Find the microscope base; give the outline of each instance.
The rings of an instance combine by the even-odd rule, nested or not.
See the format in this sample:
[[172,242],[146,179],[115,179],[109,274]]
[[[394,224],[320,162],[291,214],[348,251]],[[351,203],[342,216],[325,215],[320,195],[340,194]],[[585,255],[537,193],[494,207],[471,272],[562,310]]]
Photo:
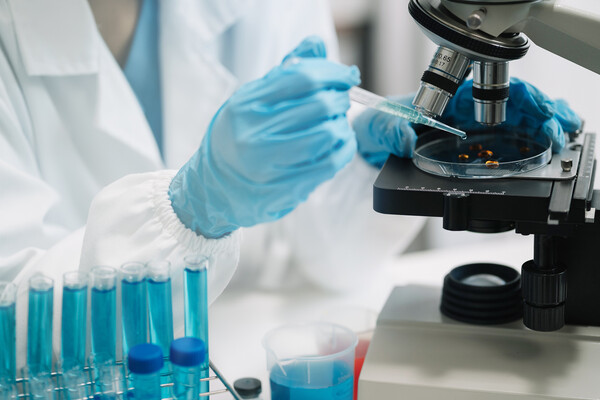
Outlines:
[[520,321],[505,325],[482,326],[460,323],[443,316],[439,311],[441,288],[415,285],[394,288],[380,315],[359,380],[359,399],[415,399],[419,400],[448,399],[474,400],[527,399],[600,399],[600,382],[598,375],[600,360],[600,327],[567,326],[556,332],[544,333],[527,330]]

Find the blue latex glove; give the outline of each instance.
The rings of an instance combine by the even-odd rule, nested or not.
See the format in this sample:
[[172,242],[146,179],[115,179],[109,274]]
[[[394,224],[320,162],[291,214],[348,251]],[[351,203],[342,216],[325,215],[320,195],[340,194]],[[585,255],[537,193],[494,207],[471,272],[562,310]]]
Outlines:
[[[494,129],[507,130],[518,128],[519,132],[535,137],[542,135],[552,139],[552,152],[559,152],[565,145],[565,132],[573,132],[581,127],[581,120],[564,100],[552,100],[546,95],[530,84],[515,78],[511,78],[510,85],[510,93],[506,111],[507,120]],[[474,120],[474,110],[472,94],[472,81],[470,80],[462,85],[449,103],[441,119],[445,123],[466,131],[486,129],[481,125]]]
[[[413,153],[416,140],[416,134],[410,122],[408,121],[374,109],[367,109],[358,116],[353,122],[353,127],[356,133],[358,151],[366,161],[378,168],[381,168],[391,153],[400,157],[411,157]],[[414,96],[395,97],[391,99],[402,104],[412,107],[411,102],[414,97]]]
[[346,112],[350,105],[348,89],[360,83],[359,70],[326,60],[325,46],[321,39],[311,36],[304,41],[284,59],[282,64],[274,68],[262,78],[245,84],[219,109],[212,121],[198,151],[181,169],[171,183],[169,193],[174,210],[182,222],[197,233],[210,238],[220,237],[238,228],[278,219],[291,211],[300,203],[321,183],[329,179],[352,159],[356,151],[355,136],[346,118]]
[[[581,127],[581,120],[564,100],[551,100],[543,93],[531,85],[516,78],[512,78],[509,99],[507,103],[507,121],[493,129],[508,130],[518,127],[519,131],[534,137],[541,135],[547,136],[552,140],[554,152],[559,152],[565,145],[565,132],[573,132]],[[356,132],[359,152],[368,162],[380,169],[391,153],[400,157],[412,157],[416,136],[411,124],[404,120],[369,108],[356,118],[352,125]],[[472,81],[470,80],[462,85],[449,103],[441,120],[450,125],[466,131],[486,129],[483,125],[476,122],[474,116],[474,102],[472,96]],[[405,105],[412,106],[411,102],[414,96],[406,96],[392,99]]]

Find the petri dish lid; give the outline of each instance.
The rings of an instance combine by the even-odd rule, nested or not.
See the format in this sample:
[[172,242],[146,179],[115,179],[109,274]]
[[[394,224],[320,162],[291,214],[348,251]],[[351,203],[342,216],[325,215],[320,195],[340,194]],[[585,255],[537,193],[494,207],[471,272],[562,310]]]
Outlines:
[[433,130],[420,135],[417,140],[412,162],[420,169],[425,172],[440,176],[468,179],[486,179],[506,177],[530,171],[541,167],[549,163],[552,157],[552,141],[547,137],[533,138],[529,137],[516,131],[489,131],[467,132],[468,136],[465,140],[438,130]]

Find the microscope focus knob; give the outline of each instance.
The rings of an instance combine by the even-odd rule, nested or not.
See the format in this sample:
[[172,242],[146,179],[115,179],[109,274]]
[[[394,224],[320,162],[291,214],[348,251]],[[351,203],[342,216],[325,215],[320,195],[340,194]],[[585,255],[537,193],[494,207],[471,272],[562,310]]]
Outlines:
[[522,291],[524,303],[523,318],[523,322],[528,328],[538,331],[552,331],[557,330],[563,327],[565,322],[565,305],[567,293],[566,269],[562,267],[556,267],[549,269],[543,269],[538,267],[532,259],[523,264],[522,269]]

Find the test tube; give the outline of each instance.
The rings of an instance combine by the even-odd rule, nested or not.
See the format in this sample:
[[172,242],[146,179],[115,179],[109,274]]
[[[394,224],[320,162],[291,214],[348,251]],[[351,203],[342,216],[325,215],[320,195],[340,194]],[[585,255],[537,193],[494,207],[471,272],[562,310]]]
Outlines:
[[98,364],[108,361],[114,362],[116,354],[116,271],[113,267],[94,267],[91,272],[91,313],[92,335],[92,351],[94,355],[94,360]]
[[16,400],[18,395],[17,389],[15,385],[12,381],[4,380],[0,380],[0,400]]
[[85,364],[86,336],[87,300],[87,274],[77,271],[64,273],[63,279],[62,317],[61,324],[61,342],[62,366],[66,371],[77,366],[83,368]]
[[88,400],[91,393],[91,387],[89,375],[83,368],[82,366],[76,366],[67,370],[63,370],[62,376],[64,384],[63,389],[63,398],[66,400]]
[[147,342],[148,328],[148,303],[146,289],[145,268],[144,264],[135,262],[125,263],[120,269],[121,281],[122,324],[123,330],[123,352],[124,356],[128,354],[129,350],[136,345]]
[[28,377],[29,398],[36,400],[57,400],[57,394],[55,390],[55,384],[50,373],[50,372],[35,373],[30,369],[26,373]]
[[173,366],[173,394],[175,399],[180,400],[195,400],[199,398],[200,392],[201,365],[206,362],[207,353],[205,344],[200,339],[192,337],[184,337],[175,340],[171,343],[170,350],[170,359]]
[[111,360],[93,364],[97,371],[97,375],[95,381],[95,387],[94,400],[115,400],[127,398],[127,387],[125,383],[125,375],[123,365],[118,365],[112,360]]
[[[206,347],[206,359],[201,365],[201,378],[209,378],[209,362],[208,319],[208,304],[207,281],[207,275],[209,259],[205,256],[195,255],[184,258],[185,267],[184,272],[184,292],[185,336],[191,337],[195,337],[203,341]],[[201,393],[209,392],[209,381],[202,381],[200,387]]]
[[173,319],[170,268],[170,263],[167,261],[155,261],[147,264],[148,292],[150,323],[150,335],[151,343],[158,345],[166,356],[168,353],[170,344],[173,340]]
[[15,312],[16,302],[16,296],[17,290],[15,284],[8,282],[0,281],[0,382],[6,382],[7,385],[15,380],[16,375],[16,316]]
[[133,384],[133,399],[138,400],[161,400],[160,371],[163,366],[163,354],[159,346],[148,343],[143,343],[132,347],[129,352],[127,357],[129,369]]
[[29,372],[33,376],[46,373],[51,373],[52,362],[53,290],[54,284],[54,280],[41,274],[33,276],[29,280],[28,328],[27,341],[27,364],[29,368]]
[[[148,291],[150,330],[150,339],[151,343],[158,345],[165,356],[169,354],[169,347],[174,338],[173,329],[173,319],[170,268],[170,263],[167,261],[154,261],[148,263],[146,267],[147,285]],[[162,394],[162,398],[171,398],[171,388],[165,384],[170,382],[171,374],[170,363],[165,359],[165,364],[161,372]]]

